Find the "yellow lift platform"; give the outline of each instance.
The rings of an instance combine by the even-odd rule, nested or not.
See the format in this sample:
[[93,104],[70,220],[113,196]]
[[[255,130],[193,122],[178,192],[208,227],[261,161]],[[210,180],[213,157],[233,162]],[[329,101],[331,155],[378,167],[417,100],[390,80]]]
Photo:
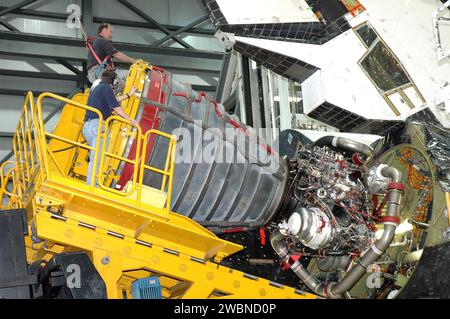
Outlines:
[[[176,140],[174,136],[153,129],[143,134],[140,128],[133,128],[125,119],[114,116],[104,120],[100,111],[86,105],[89,92],[77,94],[70,100],[51,93],[43,93],[35,100],[31,92],[27,95],[13,142],[15,162],[5,162],[0,169],[1,182],[0,197],[9,199],[1,209],[26,208],[29,230],[29,235],[25,238],[28,263],[49,259],[58,253],[85,251],[106,284],[108,298],[131,298],[131,283],[137,279],[152,276],[159,276],[164,298],[317,298],[313,295],[219,265],[222,259],[241,250],[242,246],[221,239],[194,221],[170,210]],[[147,142],[152,134],[169,139],[165,166],[161,168],[152,167],[139,162],[146,153]],[[84,140],[81,133],[86,109],[98,114],[100,122],[96,148],[91,148]],[[125,90],[135,86],[142,92],[146,72],[153,67],[142,60],[130,67]],[[134,166],[133,178],[124,190],[120,191],[110,186],[115,177],[114,171],[120,161]],[[48,103],[56,101],[66,104],[58,123],[53,130],[43,121]],[[143,186],[143,177],[146,169],[163,175],[160,189]],[[138,140],[136,160],[132,161],[121,156],[129,137]],[[86,184],[87,154],[91,151],[95,151],[94,170],[90,187]],[[138,96],[122,103],[122,107],[132,117],[136,115],[140,100]],[[104,132],[100,131],[104,124]]]

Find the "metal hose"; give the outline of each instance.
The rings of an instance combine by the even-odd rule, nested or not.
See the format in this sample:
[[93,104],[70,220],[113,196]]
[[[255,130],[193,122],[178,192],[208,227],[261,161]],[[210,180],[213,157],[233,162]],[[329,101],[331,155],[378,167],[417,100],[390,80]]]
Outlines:
[[276,229],[275,231],[271,233],[270,240],[271,245],[274,250],[280,258],[281,259],[285,258],[289,253],[289,251],[288,246],[282,241],[287,237],[281,233],[279,229]]
[[[325,286],[321,282],[311,275],[307,269],[298,261],[297,261],[290,267],[304,283],[313,291],[320,296],[324,296],[324,290]],[[270,242],[274,250],[282,260],[283,259],[290,255],[289,254],[289,250],[285,242],[287,235],[284,235],[278,228],[270,235]]]
[[363,143],[351,140],[346,138],[333,136],[325,136],[318,139],[313,145],[318,146],[331,146],[343,149],[349,151],[358,152],[364,154],[366,157],[366,161],[373,156],[373,149],[369,146]]
[[[326,285],[316,278],[297,260],[291,267],[291,268],[304,283],[314,292],[322,297],[333,298],[340,298],[357,283],[366,272],[368,267],[380,257],[387,249],[394,239],[396,227],[399,225],[399,209],[403,187],[401,183],[401,172],[393,167],[386,166],[381,171],[382,175],[390,179],[387,196],[387,211],[383,221],[384,225],[384,230],[381,237],[372,246],[360,259],[357,265],[355,265],[339,283],[333,283]],[[270,242],[276,253],[283,259],[289,254],[289,250],[285,242],[287,235],[283,235],[278,229],[271,234]]]

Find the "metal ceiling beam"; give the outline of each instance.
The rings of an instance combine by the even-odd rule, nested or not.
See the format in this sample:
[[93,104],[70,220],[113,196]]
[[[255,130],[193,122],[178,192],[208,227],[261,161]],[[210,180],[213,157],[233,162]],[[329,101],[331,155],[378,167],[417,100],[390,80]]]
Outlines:
[[9,23],[5,21],[0,20],[0,24],[1,24],[7,28],[8,30],[12,31],[16,31],[20,32],[21,31]]
[[37,1],[38,0],[25,0],[14,5],[4,8],[0,10],[0,17],[7,14],[12,12],[23,7],[33,3]]
[[83,72],[72,65],[66,61],[61,59],[56,59],[56,61],[78,76],[82,76],[83,74]]
[[87,83],[88,83],[86,66],[84,62],[82,65],[83,65],[83,69],[81,70],[78,69],[68,62],[62,59],[56,59],[56,62],[60,63],[62,65],[72,72],[77,75],[78,81],[78,86],[82,88],[84,88]]
[[[11,40],[0,40],[0,54],[11,56],[20,57],[27,57],[44,59],[48,60],[61,59],[65,59],[69,61],[84,61],[87,57],[82,56],[78,50],[74,50],[73,47],[65,46],[54,45],[48,44],[20,42]],[[29,51],[32,46],[33,50]]]
[[[197,58],[222,60],[223,53],[219,52],[215,52],[198,50],[164,47],[158,47],[146,45],[120,42],[114,42],[114,45],[118,50],[137,53],[147,53]],[[0,31],[0,39],[18,41],[22,42],[45,43],[59,45],[64,45],[82,48],[84,53],[83,56],[86,55],[85,44],[81,39],[70,37],[60,37],[44,35],[39,35],[27,33],[4,31]]]
[[177,71],[178,71],[184,74],[197,75],[207,75],[220,77],[220,70],[214,70],[202,69],[186,67],[179,67],[171,65],[157,65],[160,67],[173,73],[177,73]]
[[[168,35],[172,32],[157,22],[157,21],[152,18],[144,12],[126,0],[118,0],[118,2],[119,2],[131,11],[145,20],[150,23],[163,32]],[[192,48],[192,46],[175,36],[171,36],[172,39],[186,48]]]
[[[51,19],[66,20],[69,14],[65,13],[60,13],[45,11],[36,10],[28,9],[15,9],[14,11],[10,12],[11,14],[27,16],[32,17],[37,17]],[[2,10],[9,7],[1,6],[0,5],[0,10]]]
[[[183,66],[170,65],[162,64],[154,64],[161,68],[173,73],[180,74],[194,75],[201,76],[214,76],[219,77],[221,72],[219,69],[205,69],[195,68],[195,65]],[[120,62],[115,62],[115,66],[119,69],[127,69],[129,68],[129,64]],[[0,57],[1,59],[1,54]]]
[[[19,96],[26,96],[26,94],[30,91],[28,90],[12,89],[8,89],[0,88],[0,95]],[[217,88],[215,87],[217,86],[199,85],[192,85],[192,89],[196,91],[200,91],[215,92]],[[71,94],[72,93],[64,92],[53,92],[51,93],[65,97]],[[44,93],[44,91],[36,91],[32,90],[34,96],[38,96],[42,93]]]
[[[68,14],[64,13],[60,13],[27,9],[17,9],[10,13],[12,14],[24,16],[58,20],[67,20]],[[93,16],[93,23],[100,23],[104,22],[109,23],[114,25],[131,27],[149,29],[156,29],[155,26],[147,22],[131,21],[126,20],[109,18],[105,17],[99,17]],[[192,28],[186,31],[193,34],[204,35],[208,35],[212,36],[216,33],[214,29],[200,28]],[[174,25],[160,24],[171,31],[176,31],[183,26]],[[8,7],[0,6],[0,11]]]
[[[132,27],[136,28],[151,29],[157,29],[153,25],[147,22],[131,21],[102,17],[94,17],[94,23],[100,23],[105,22],[114,25]],[[192,27],[184,32],[199,35],[214,36],[215,32],[215,29],[197,28]],[[172,25],[160,24],[166,28],[170,31],[176,31],[183,27],[182,26]]]
[[[5,31],[0,31],[0,53],[9,57],[14,56],[23,58],[28,57],[49,60],[61,59],[72,62],[82,62],[86,61],[86,51],[84,44],[81,40],[68,38],[62,39],[55,37],[23,34]],[[155,65],[162,66],[169,70],[181,70],[203,73],[217,74],[220,70],[222,53],[205,52],[205,54],[198,54],[200,51],[194,51],[198,56],[194,54],[186,54],[188,49],[177,49],[151,48],[150,52],[137,53],[131,49],[122,51],[134,57],[143,59]]]
[[[8,7],[4,7],[1,9],[0,10],[0,18],[5,15],[13,11],[21,8],[22,7],[30,4],[37,1],[38,0],[26,0]],[[8,30],[13,31],[21,31],[9,23],[5,21],[0,20],[0,24],[4,25]]]
[[188,30],[209,19],[209,17],[210,16],[206,15],[192,22],[184,27],[181,28],[176,31],[172,32],[163,38],[152,43],[152,45],[156,46],[160,45],[169,40],[172,38],[176,37],[180,34],[183,33]]
[[78,77],[75,75],[59,74],[57,73],[41,72],[25,71],[0,69],[0,75],[7,76],[12,76],[28,78],[32,78],[51,79],[69,81],[78,81]]
[[12,138],[14,136],[14,132],[0,132],[0,138]]
[[[203,76],[211,76],[220,77],[220,69],[206,69],[196,68],[194,64],[186,64],[186,66],[181,66],[165,64],[154,64],[170,72],[178,74],[183,74]],[[49,60],[54,60],[58,58],[64,58],[46,54],[43,55],[39,54],[19,53],[21,54],[9,54],[1,49],[2,43],[0,39],[0,59],[5,58],[11,60],[23,61],[23,58],[36,58],[41,63],[45,63]],[[24,73],[24,76],[34,77],[38,78],[40,77],[52,79],[71,80],[77,79],[72,75],[61,74],[50,72],[33,72],[29,71],[30,74]],[[116,67],[125,69],[129,67],[129,64],[122,63],[115,63]],[[0,70],[0,72],[7,72],[2,75],[12,75],[8,72],[21,72],[23,71],[9,70]],[[86,60],[79,60],[69,59],[73,62],[76,61],[83,62]],[[34,73],[38,74],[33,76]],[[42,76],[38,75],[42,74]]]
[[[172,72],[181,71],[187,73],[191,72],[192,75],[201,74],[210,74],[215,76],[219,75],[220,64],[215,60],[202,60],[200,59],[169,57],[161,55],[150,55],[142,54],[139,57],[165,69]],[[33,52],[29,52],[26,43],[19,45],[10,41],[6,41],[0,40],[0,56],[5,55],[9,57],[27,58],[27,57],[47,60],[64,59],[68,61],[73,61],[82,62],[86,61],[85,57],[64,57],[63,55],[64,49],[49,45],[33,45]],[[125,66],[125,64],[115,64],[118,66]],[[47,47],[55,50],[46,50]],[[4,42],[8,42],[6,46]]]
[[9,160],[14,154],[14,151],[9,152],[0,162],[0,166],[1,165],[5,162]]

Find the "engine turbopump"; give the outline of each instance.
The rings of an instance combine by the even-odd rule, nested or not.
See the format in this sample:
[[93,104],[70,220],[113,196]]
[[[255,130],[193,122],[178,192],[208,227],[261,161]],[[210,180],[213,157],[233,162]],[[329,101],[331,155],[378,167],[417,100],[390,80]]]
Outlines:
[[281,222],[279,225],[280,232],[286,235],[294,236],[304,245],[313,249],[319,249],[327,247],[334,237],[335,231],[328,216],[319,209],[314,207],[312,208],[300,208],[290,216],[289,220]]

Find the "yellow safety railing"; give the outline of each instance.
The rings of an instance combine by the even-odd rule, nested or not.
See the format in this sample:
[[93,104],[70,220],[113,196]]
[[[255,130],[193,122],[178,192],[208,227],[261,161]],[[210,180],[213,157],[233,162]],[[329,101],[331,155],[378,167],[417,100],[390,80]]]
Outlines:
[[[76,146],[91,151],[95,151],[93,166],[94,168],[90,183],[90,191],[93,191],[95,186],[96,171],[99,158],[100,139],[102,135],[101,130],[103,122],[103,117],[100,111],[94,108],[60,96],[50,93],[43,93],[38,97],[37,104],[37,113],[39,122],[40,140],[42,142],[41,149],[42,158],[45,175],[48,177],[51,176],[51,172],[49,168],[49,157],[55,165],[60,175],[67,177],[63,170],[60,166],[53,153],[46,142],[47,138],[55,139],[71,145]],[[91,111],[97,114],[99,118],[99,124],[97,134],[96,146],[92,147],[86,144],[71,140],[59,135],[47,132],[45,128],[43,115],[42,102],[44,98],[51,98],[78,108]]]
[[[60,166],[48,144],[46,139],[53,139],[91,151],[95,152],[89,191],[93,192],[96,186],[96,177],[98,180],[98,186],[102,189],[114,194],[120,195],[125,197],[129,196],[135,192],[137,186],[136,206],[141,207],[142,192],[144,173],[146,169],[157,173],[163,175],[160,191],[167,192],[167,197],[165,205],[165,210],[170,211],[172,184],[175,160],[176,137],[156,130],[150,130],[143,134],[141,128],[137,125],[136,144],[136,155],[134,160],[129,159],[117,154],[107,151],[108,128],[114,122],[118,122],[131,126],[130,122],[117,116],[109,117],[105,122],[100,111],[94,108],[60,96],[50,93],[42,93],[37,100],[37,114],[38,122],[35,126],[39,132],[39,152],[42,159],[43,174],[48,178],[55,172],[50,170],[50,162],[54,163],[58,174],[64,177],[73,178],[67,175]],[[98,115],[99,119],[99,123],[95,147],[72,140],[60,135],[46,131],[43,116],[42,102],[45,98],[49,98],[57,100],[78,108],[91,111]],[[103,168],[106,158],[110,158],[133,165],[132,184],[130,189],[121,191],[106,186],[102,177],[105,173]],[[169,144],[167,152],[166,161],[164,169],[153,167],[145,164],[145,159],[148,148],[148,143],[151,133],[169,139]],[[102,127],[106,128],[102,134]],[[100,161],[100,165],[96,164]]]
[[[140,167],[139,182],[139,189],[137,197],[137,201],[140,202],[143,182],[144,173],[144,169],[145,169],[161,174],[163,177],[160,189],[163,193],[166,189],[166,184],[168,179],[167,191],[166,210],[170,210],[172,187],[175,162],[176,139],[175,136],[156,130],[152,129],[147,131],[144,135],[144,142],[142,154],[142,162]],[[164,170],[159,169],[145,164],[145,154],[147,154],[148,143],[150,139],[151,134],[159,135],[161,137],[169,139],[169,143],[168,148]]]
[[[8,209],[21,208],[21,204],[19,196],[17,192],[17,180],[16,176],[17,172],[15,164],[13,161],[5,161],[0,167],[0,205],[1,209]],[[12,190],[10,191],[8,190],[8,186],[11,182],[12,186]],[[7,166],[10,166],[10,168],[6,169]],[[5,205],[2,204],[5,203]]]
[[38,129],[35,124],[37,118],[33,95],[30,91],[26,96],[18,125],[15,132],[13,140],[13,148],[16,164],[16,172],[14,180],[17,187],[14,192],[22,198],[27,198],[27,192],[34,176],[38,173],[40,153],[39,155],[38,138]]
[[[116,116],[112,116],[107,119],[105,123],[105,129],[101,152],[102,156],[101,156],[99,176],[103,176],[105,173],[103,169],[106,157],[112,158],[133,165],[133,170],[132,185],[130,189],[126,191],[119,191],[111,188],[104,184],[103,179],[99,179],[98,184],[101,188],[120,195],[128,196],[135,192],[136,187],[136,183],[138,176],[138,169],[136,169],[138,165],[138,161],[139,157],[135,155],[135,160],[131,160],[122,156],[108,152],[106,152],[106,145],[108,145],[107,138],[108,138],[107,133],[109,128],[114,121],[119,122],[130,125],[128,121],[120,117]],[[141,150],[142,130],[138,125],[137,128],[137,139],[136,154],[139,155]]]

